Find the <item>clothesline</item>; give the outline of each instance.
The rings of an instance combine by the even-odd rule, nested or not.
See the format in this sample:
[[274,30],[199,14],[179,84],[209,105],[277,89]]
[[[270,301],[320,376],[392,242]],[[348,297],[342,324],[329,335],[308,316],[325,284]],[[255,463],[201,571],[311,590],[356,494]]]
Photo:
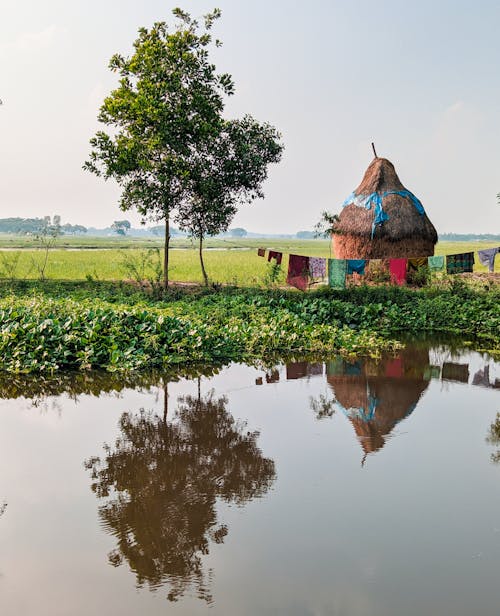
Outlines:
[[[469,252],[456,254],[438,255],[426,257],[371,259],[340,259],[299,255],[261,248],[257,250],[258,256],[265,257],[267,251],[267,258],[269,262],[274,259],[278,265],[282,262],[283,254],[289,254],[289,259],[287,281],[290,285],[305,291],[312,280],[324,279],[328,275],[328,282],[331,287],[338,288],[345,288],[347,275],[353,274],[364,275],[367,264],[388,262],[391,280],[394,284],[401,285],[405,284],[409,272],[417,272],[422,267],[427,267],[434,272],[446,272],[451,274],[472,272],[475,261],[473,251]],[[500,247],[496,247],[477,251],[480,263],[488,267],[490,272],[494,272],[495,255],[500,252]]]

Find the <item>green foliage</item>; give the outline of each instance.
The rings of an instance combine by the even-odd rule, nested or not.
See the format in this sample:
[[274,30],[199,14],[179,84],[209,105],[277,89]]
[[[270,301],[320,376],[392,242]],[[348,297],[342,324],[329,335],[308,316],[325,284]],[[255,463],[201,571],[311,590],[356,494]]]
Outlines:
[[126,236],[127,232],[131,229],[131,225],[130,221],[126,220],[117,220],[119,221],[114,221],[112,225],[111,224],[111,229],[116,233],[121,236]]
[[265,287],[271,288],[275,288],[279,283],[283,283],[284,281],[283,273],[281,265],[277,263],[274,258],[267,266],[266,272],[263,278],[263,283]]
[[320,220],[316,224],[314,228],[314,233],[315,237],[319,237],[328,238],[335,232],[335,226],[339,219],[339,215],[335,214],[332,214],[327,211],[322,211]]
[[151,289],[155,297],[159,296],[161,290],[162,268],[161,254],[159,248],[149,248],[138,251],[130,251],[124,250],[121,252],[123,269],[127,276],[139,285],[140,288]]
[[208,50],[212,41],[210,31],[214,22],[220,15],[218,9],[206,16],[203,28],[185,12],[176,9],[172,12],[178,21],[177,27],[171,32],[165,22],[156,22],[151,29],[141,28],[134,44],[134,52],[129,58],[116,53],[110,60],[110,69],[120,75],[119,85],[105,100],[100,110],[98,121],[111,128],[111,132],[99,131],[91,141],[92,151],[84,168],[98,175],[116,180],[122,189],[120,204],[122,210],[136,209],[144,218],[165,222],[165,286],[168,282],[169,220],[172,212],[184,202],[187,196],[194,155],[207,147],[222,123],[223,96],[233,94],[233,84],[230,75],[216,73],[215,66],[209,61]]
[[3,370],[15,372],[53,371],[59,368],[104,368],[108,370],[131,370],[187,363],[237,361],[289,354],[330,353],[377,355],[382,351],[400,346],[393,338],[428,332],[460,335],[462,339],[496,352],[500,351],[500,293],[496,291],[483,292],[466,289],[458,295],[448,290],[415,290],[396,288],[355,288],[339,291],[320,291],[304,295],[280,290],[202,289],[172,290],[159,301],[133,287],[100,283],[30,285],[26,282],[0,289],[4,297],[0,301],[0,353]]
[[41,251],[41,257],[37,258],[32,258],[32,266],[38,273],[40,280],[45,280],[48,261],[49,252],[56,244],[58,237],[62,236],[61,221],[60,216],[54,215],[52,221],[50,216],[45,216],[44,219],[43,224],[37,232],[35,236],[35,242],[39,251]]

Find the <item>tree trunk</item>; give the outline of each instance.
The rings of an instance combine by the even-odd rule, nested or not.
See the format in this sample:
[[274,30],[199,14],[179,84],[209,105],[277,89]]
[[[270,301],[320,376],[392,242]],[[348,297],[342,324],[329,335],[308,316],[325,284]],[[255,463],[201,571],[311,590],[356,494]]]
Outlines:
[[164,288],[167,289],[169,284],[169,243],[170,239],[169,226],[169,216],[166,212],[165,219],[165,231],[164,254]]
[[202,272],[204,280],[204,285],[208,287],[208,277],[205,268],[203,258],[203,238],[202,234],[200,234],[199,239],[199,255],[201,267]]

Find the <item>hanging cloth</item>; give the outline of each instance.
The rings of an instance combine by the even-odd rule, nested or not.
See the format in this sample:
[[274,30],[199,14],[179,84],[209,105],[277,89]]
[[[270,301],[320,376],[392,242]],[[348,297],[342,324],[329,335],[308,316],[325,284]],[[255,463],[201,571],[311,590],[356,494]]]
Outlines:
[[307,290],[309,274],[309,257],[290,254],[289,259],[289,263],[287,281],[288,284],[304,291]]
[[409,258],[408,261],[408,267],[409,269],[414,271],[418,271],[418,269],[422,267],[426,267],[428,264],[428,258],[426,257],[415,257],[413,258]]
[[447,255],[446,260],[447,274],[453,274],[469,272],[473,272],[474,258],[474,254],[475,253],[471,252],[452,255]]
[[265,257],[265,248],[258,248],[257,253],[259,257]]
[[469,364],[464,364],[449,362],[444,362],[442,368],[442,380],[454,381],[467,383],[469,376]]
[[356,273],[360,275],[365,275],[365,268],[366,260],[362,259],[348,259],[347,262],[347,274],[351,274]]
[[429,365],[425,367],[423,375],[423,379],[427,381],[431,380],[432,379],[439,379],[441,375],[441,367],[439,366]]
[[496,254],[500,251],[500,248],[496,248],[491,248],[478,251],[479,260],[481,264],[488,267],[489,272],[494,272],[494,266]]
[[317,257],[309,257],[310,276],[313,278],[324,278],[326,275],[326,259]]
[[282,261],[282,253],[280,252],[270,250],[268,254],[268,262],[269,262],[273,259],[275,259],[277,265],[280,265]]
[[404,285],[406,281],[407,261],[406,259],[389,259],[389,269],[391,278],[391,282],[398,285]]
[[387,362],[385,368],[385,376],[392,378],[402,378],[404,375],[404,370],[403,359],[401,356],[393,359]]
[[344,289],[346,284],[347,261],[343,259],[328,259],[328,282],[330,287]]
[[442,254],[437,256],[432,256],[428,257],[428,265],[430,270],[435,272],[439,271],[443,271],[445,267],[445,258]]

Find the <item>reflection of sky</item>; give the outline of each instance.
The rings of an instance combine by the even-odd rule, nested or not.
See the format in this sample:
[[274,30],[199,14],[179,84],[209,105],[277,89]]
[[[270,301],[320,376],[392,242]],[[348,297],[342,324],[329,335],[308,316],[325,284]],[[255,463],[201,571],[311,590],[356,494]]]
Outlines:
[[[360,468],[360,451],[349,421],[340,413],[319,423],[309,408],[310,397],[331,392],[323,374],[285,381],[286,368],[280,368],[281,381],[257,386],[253,383],[264,371],[235,364],[211,379],[201,379],[202,392],[228,396],[228,408],[238,418],[248,420],[248,430],[260,430],[258,446],[276,464],[277,480],[268,494],[241,507],[218,503],[218,516],[230,529],[224,544],[212,546],[205,564],[213,570],[214,615],[337,614],[366,616],[495,615],[498,607],[498,569],[500,565],[500,467],[490,464],[491,447],[484,439],[499,407],[499,391],[432,379],[413,414],[395,428],[391,443]],[[24,614],[92,616],[104,613],[193,616],[206,613],[206,605],[190,597],[169,605],[161,588],[157,593],[135,589],[135,576],[124,566],[114,569],[107,564],[107,553],[115,547],[115,540],[98,526],[97,500],[90,490],[90,480],[81,462],[102,449],[102,442],[114,443],[120,413],[145,407],[163,411],[162,389],[150,393],[125,390],[120,397],[80,397],[78,404],[64,396],[57,398],[60,410],[27,408],[25,401],[0,401],[0,501],[7,500],[9,506],[0,520],[0,609],[3,616]],[[168,386],[172,402],[181,394],[197,394],[197,383],[181,381]],[[461,358],[446,358],[469,364],[471,375],[486,363],[478,354],[468,354]]]

